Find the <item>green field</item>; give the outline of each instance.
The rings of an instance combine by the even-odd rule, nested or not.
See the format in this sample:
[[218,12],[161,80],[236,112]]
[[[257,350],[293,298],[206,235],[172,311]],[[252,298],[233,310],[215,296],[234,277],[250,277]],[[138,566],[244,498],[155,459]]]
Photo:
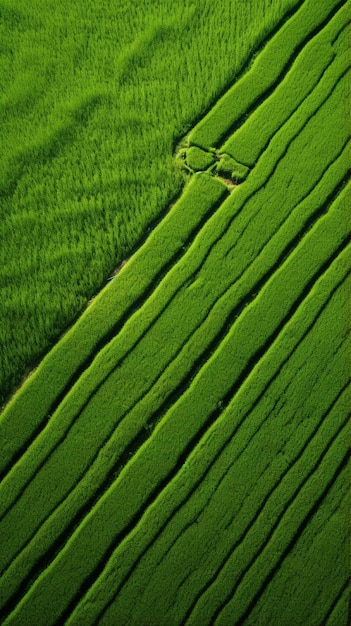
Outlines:
[[0,1],[3,55],[1,107],[4,115],[1,193],[1,399],[5,403],[0,416],[0,623],[15,625],[94,624],[142,626],[250,625],[255,626],[349,626],[351,565],[350,528],[351,232],[350,205],[351,0],[259,0],[224,4],[199,1],[109,4],[103,1],[65,5]]

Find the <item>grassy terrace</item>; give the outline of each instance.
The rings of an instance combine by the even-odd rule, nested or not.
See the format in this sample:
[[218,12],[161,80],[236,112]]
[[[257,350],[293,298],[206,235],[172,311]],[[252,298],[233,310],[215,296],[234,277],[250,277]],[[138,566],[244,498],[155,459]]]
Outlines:
[[[351,80],[350,1],[273,2],[262,30],[256,28],[265,3],[258,3],[245,40],[256,51],[250,63],[212,107],[197,98],[166,131],[158,157],[170,169],[169,137],[181,137],[168,180],[155,193],[153,207],[129,223],[130,233],[110,260],[115,261],[144,234],[144,240],[65,335],[59,340],[0,414],[0,614],[4,624],[46,626],[54,624],[192,625],[348,626],[350,566],[350,388],[351,202],[349,101]],[[135,60],[180,28],[203,14],[196,3],[181,15],[167,17],[127,46],[116,69],[125,77],[131,68],[146,69]],[[130,207],[145,200],[132,194],[119,218],[124,225]],[[18,194],[27,174],[13,167]],[[185,120],[207,110],[190,131]],[[242,66],[250,48],[236,56],[236,72]],[[236,7],[237,28],[246,21]],[[209,88],[219,93],[220,83]]]

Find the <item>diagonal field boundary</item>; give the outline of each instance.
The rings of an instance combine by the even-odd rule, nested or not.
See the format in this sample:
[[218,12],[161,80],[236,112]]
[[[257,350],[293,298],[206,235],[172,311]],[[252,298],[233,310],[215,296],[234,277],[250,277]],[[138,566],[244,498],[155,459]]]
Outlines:
[[175,161],[185,170],[186,188],[133,255],[7,405],[0,418],[0,614],[4,624],[213,624],[275,624],[282,620],[292,626],[347,622],[348,544],[350,405],[350,331],[347,310],[351,288],[350,133],[347,121],[351,71],[350,0],[303,1],[259,51],[250,67],[179,144]]

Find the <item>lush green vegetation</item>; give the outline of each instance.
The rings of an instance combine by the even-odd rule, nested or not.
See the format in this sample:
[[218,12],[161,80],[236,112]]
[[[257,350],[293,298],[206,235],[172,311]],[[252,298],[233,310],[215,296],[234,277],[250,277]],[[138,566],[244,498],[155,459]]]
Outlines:
[[337,72],[331,62],[340,63],[339,67],[347,67],[347,59],[342,56],[350,39],[350,26],[345,29],[345,23],[348,13],[348,7],[344,6],[328,23],[324,29],[318,32],[314,38],[308,43],[271,96],[265,99],[262,103],[248,119],[230,138],[224,145],[222,150],[234,156],[240,161],[253,166],[263,150],[267,146],[274,131],[292,115],[298,105],[306,99],[311,93],[316,92],[316,87],[319,82],[325,81],[328,74],[330,82],[337,76]]
[[299,0],[258,0],[249,12],[237,1],[221,8],[209,0],[184,0],[180,6],[171,1],[110,4],[107,0],[74,3],[68,7],[62,2],[35,0],[29,4],[23,0],[0,0],[1,51],[1,136],[0,191],[2,210],[0,233],[0,273],[1,295],[0,320],[0,403],[66,327],[74,320],[116,267],[145,236],[147,230],[180,192],[183,180],[173,161],[173,150],[179,139],[241,69],[258,44]]
[[[221,16],[240,27],[250,23],[244,48],[237,30],[235,62],[226,59],[217,78],[206,73],[213,65],[207,27],[192,38],[191,49],[197,63],[191,71],[180,38],[189,23],[210,24],[219,37],[219,8],[195,4],[180,8],[146,8],[133,16],[136,33],[143,18],[153,26],[127,46],[113,66],[114,80],[131,95],[139,90],[140,126],[121,159],[129,184],[121,187],[120,224],[129,224],[119,250],[126,250],[145,234],[146,225],[164,209],[144,241],[38,367],[0,415],[0,614],[4,624],[83,624],[164,625],[233,624],[311,626],[322,624],[347,626],[350,562],[348,513],[350,505],[350,348],[351,239],[350,126],[347,122],[350,82],[349,2],[306,0],[300,3],[274,1],[260,26],[263,4],[258,3],[244,19],[238,3],[232,16],[221,7]],[[13,157],[5,197],[22,197],[24,181],[38,167],[57,167],[56,136],[39,156]],[[131,69],[159,85],[162,73],[179,76],[177,98],[185,97],[176,115],[161,127],[163,105],[173,110],[162,88],[154,100],[142,81],[129,86]],[[148,204],[140,192],[140,210],[130,218],[134,185],[155,168],[163,179]],[[210,103],[256,46],[252,63],[186,136],[182,136]],[[73,144],[82,148],[100,119],[90,110],[75,140],[67,143],[67,169]],[[122,120],[98,98],[94,112],[105,116],[106,129]],[[137,164],[145,140],[155,161]],[[98,3],[90,15],[90,30],[105,7]],[[83,100],[71,113],[72,134],[76,128]],[[21,24],[19,14],[7,8],[6,19]],[[195,98],[181,89],[193,79]],[[125,120],[125,138],[134,127],[130,117]],[[185,178],[184,191],[169,205]],[[150,73],[156,58],[161,74]],[[100,55],[91,50],[92,68]],[[105,248],[104,259],[116,260]],[[94,241],[87,227],[85,238]],[[115,137],[107,145],[118,147]]]
[[[118,282],[113,282],[94,300],[94,307],[87,310],[77,323],[72,331],[68,332],[39,367],[34,378],[30,379],[3,414],[1,420],[3,437],[2,442],[1,468],[2,473],[19,451],[27,446],[28,441],[47,418],[62,397],[68,385],[72,385],[76,373],[89,366],[98,351],[106,346],[96,364],[102,381],[111,367],[111,359],[108,355],[109,342],[122,326],[128,313],[137,308],[150,291],[150,285],[157,284],[175,259],[182,256],[202,223],[225,192],[224,186],[210,177],[202,176],[193,179],[181,198],[149,237],[147,242],[128,262],[121,271]],[[23,424],[23,414],[27,417]],[[112,367],[116,367],[113,360]]]
[[328,20],[335,13],[336,9],[341,7],[346,3],[341,0],[337,2],[330,0],[316,4],[315,0],[305,0],[298,11],[289,19],[267,45],[265,49],[265,54],[258,55],[251,67],[250,71],[245,73],[194,129],[189,133],[189,140],[194,144],[204,148],[217,146],[220,141],[244,118],[276,87],[294,61],[298,53]]

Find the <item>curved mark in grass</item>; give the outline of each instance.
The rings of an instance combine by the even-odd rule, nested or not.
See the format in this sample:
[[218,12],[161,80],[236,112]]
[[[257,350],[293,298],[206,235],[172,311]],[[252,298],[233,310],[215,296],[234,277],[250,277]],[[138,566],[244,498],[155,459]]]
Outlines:
[[332,40],[331,42],[331,46],[334,47],[337,42],[340,38],[340,37],[344,35],[345,30],[350,26],[351,22],[351,20],[348,20],[344,25],[342,28],[335,36]]

